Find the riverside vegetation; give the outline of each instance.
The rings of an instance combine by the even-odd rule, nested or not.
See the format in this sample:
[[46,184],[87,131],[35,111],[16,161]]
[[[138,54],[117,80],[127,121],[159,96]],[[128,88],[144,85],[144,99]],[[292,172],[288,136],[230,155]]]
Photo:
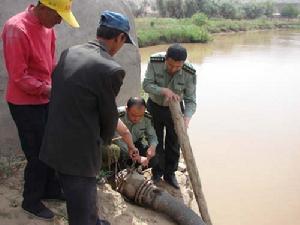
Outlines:
[[181,42],[200,42],[204,43],[212,40],[212,33],[235,32],[253,30],[280,29],[293,28],[300,28],[300,3],[292,2],[285,0],[277,0],[273,1],[267,0],[252,1],[236,0],[127,0],[133,13],[137,20],[135,20],[139,46],[142,47],[164,43]]
[[256,30],[277,29],[300,29],[300,19],[298,18],[293,19],[273,18],[273,19],[265,17],[250,20],[246,19],[237,20],[233,19],[215,18],[208,18],[204,13],[196,13],[190,18],[183,18],[179,19],[173,18],[156,18],[148,17],[135,19],[139,47],[143,47],[160,44],[176,42],[183,43],[205,43],[212,40],[214,33],[233,32]]

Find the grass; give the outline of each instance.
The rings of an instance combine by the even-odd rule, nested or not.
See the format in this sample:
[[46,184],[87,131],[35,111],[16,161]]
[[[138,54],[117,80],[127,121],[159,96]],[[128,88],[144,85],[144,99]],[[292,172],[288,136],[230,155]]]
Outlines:
[[205,29],[205,28],[197,26],[191,23],[190,19],[183,19],[161,18],[139,18],[135,20],[136,24],[137,32],[139,47],[143,47],[153,45],[164,43],[177,42],[206,42],[212,39],[211,37]]
[[200,43],[205,43],[212,40],[212,34],[216,33],[231,32],[235,32],[253,30],[280,29],[289,29],[300,28],[300,20],[298,19],[289,20],[285,19],[276,19],[262,18],[251,20],[241,20],[219,19],[209,19],[206,24],[199,26],[194,24],[191,18],[180,19],[170,18],[150,18],[136,18],[135,21],[138,39],[139,47],[144,47],[158,44],[179,42],[180,43],[191,43],[195,42]]

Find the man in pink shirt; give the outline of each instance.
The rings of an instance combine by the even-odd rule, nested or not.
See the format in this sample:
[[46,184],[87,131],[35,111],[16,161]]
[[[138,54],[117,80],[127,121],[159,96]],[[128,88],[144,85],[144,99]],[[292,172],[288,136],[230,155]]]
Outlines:
[[51,89],[51,74],[56,63],[55,58],[55,44],[56,36],[53,28],[56,24],[60,24],[62,19],[73,27],[80,27],[71,11],[71,6],[72,0],[40,0],[35,6],[31,5],[24,11],[10,18],[5,24],[1,35],[3,42],[4,59],[8,74],[8,80],[6,98],[12,116],[17,127],[22,149],[27,160],[27,163],[24,174],[24,186],[22,207],[26,212],[43,219],[49,220],[53,219],[54,215],[52,211],[43,205],[40,199],[63,199],[61,188],[55,174],[55,171],[39,160],[39,154],[47,118],[49,98]]

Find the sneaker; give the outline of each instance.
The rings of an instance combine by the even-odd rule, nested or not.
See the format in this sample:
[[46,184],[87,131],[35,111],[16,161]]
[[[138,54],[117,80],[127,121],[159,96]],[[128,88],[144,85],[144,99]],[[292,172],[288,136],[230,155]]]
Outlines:
[[23,208],[24,212],[30,215],[39,219],[45,220],[49,221],[54,219],[54,213],[44,205],[40,201],[37,205],[33,206],[27,206],[23,201],[22,206],[22,210]]

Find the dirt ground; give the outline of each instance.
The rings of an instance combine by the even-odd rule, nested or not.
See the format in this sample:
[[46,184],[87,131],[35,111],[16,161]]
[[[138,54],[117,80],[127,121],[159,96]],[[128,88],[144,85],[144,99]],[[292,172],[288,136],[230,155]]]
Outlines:
[[[43,202],[56,214],[54,221],[49,222],[40,220],[27,215],[20,207],[22,200],[23,172],[26,161],[23,160],[16,163],[10,163],[9,168],[2,163],[0,169],[0,225],[68,225],[67,216],[65,203],[61,202]],[[109,184],[100,184],[98,187],[98,204],[100,217],[109,221],[113,225],[167,225],[175,225],[175,223],[167,216],[149,209],[138,206],[128,202],[117,192],[113,190]],[[183,163],[181,163],[181,172],[176,172],[176,175],[181,187],[179,191],[175,189],[162,181],[157,185],[160,187],[181,201],[182,201],[196,212],[198,211],[192,190]],[[151,172],[146,172],[144,177],[149,177]]]

